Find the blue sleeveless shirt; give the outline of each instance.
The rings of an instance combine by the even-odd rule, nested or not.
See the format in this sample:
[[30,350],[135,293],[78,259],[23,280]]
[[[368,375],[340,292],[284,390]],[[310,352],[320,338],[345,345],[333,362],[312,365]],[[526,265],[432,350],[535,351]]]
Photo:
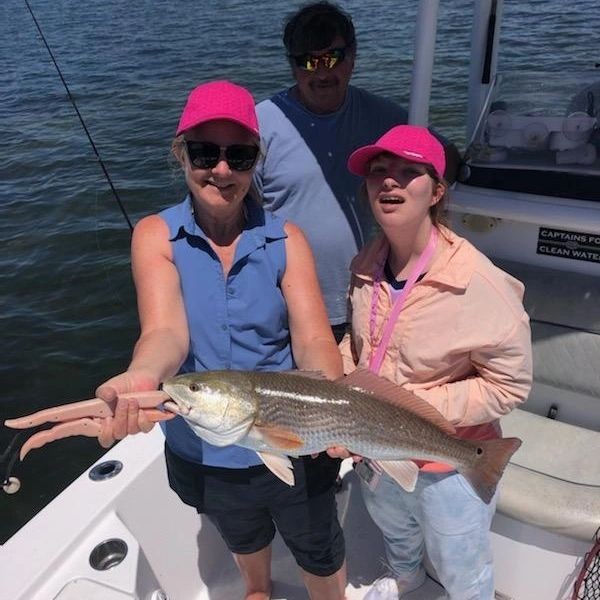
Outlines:
[[[261,207],[258,203],[249,197],[245,199],[246,225],[238,241],[232,266],[226,279],[220,260],[209,244],[205,234],[195,221],[189,194],[184,201],[159,213],[169,227],[174,260],[179,275],[190,335],[190,352],[180,372],[228,369],[267,371],[287,370],[293,368],[287,308],[280,285],[286,266],[284,221]],[[181,417],[161,423],[171,450],[186,460],[212,466],[240,468],[262,464],[256,453],[238,446],[216,447],[197,437]]]

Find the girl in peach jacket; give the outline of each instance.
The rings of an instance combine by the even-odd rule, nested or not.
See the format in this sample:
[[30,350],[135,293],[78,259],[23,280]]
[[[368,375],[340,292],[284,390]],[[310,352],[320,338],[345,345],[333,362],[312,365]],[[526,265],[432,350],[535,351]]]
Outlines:
[[[404,125],[389,130],[373,145],[360,148],[349,157],[348,170],[363,177],[370,207],[383,232],[357,255],[351,265],[350,305],[352,330],[340,343],[346,374],[358,367],[367,368],[413,392],[432,404],[455,426],[460,437],[486,440],[500,436],[498,420],[527,398],[531,384],[531,347],[529,321],[522,304],[523,284],[496,267],[470,243],[440,224],[440,214],[448,189],[443,177],[445,163],[443,147],[426,128]],[[472,490],[466,480],[449,466],[436,463],[421,464],[416,490],[408,493],[384,473],[364,472],[377,466],[361,462],[363,496],[369,512],[383,533],[391,576],[377,581],[365,600],[394,600],[423,584],[426,576],[422,564],[425,547],[440,580],[452,600],[492,600],[494,591],[489,529],[496,503],[485,504]]]

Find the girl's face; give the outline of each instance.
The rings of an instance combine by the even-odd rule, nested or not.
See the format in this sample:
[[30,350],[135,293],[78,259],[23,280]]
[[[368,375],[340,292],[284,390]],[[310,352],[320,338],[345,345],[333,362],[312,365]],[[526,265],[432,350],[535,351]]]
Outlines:
[[[258,140],[245,128],[233,122],[225,120],[215,120],[200,125],[184,133],[185,140],[181,147],[177,157],[183,166],[187,185],[195,200],[203,207],[209,209],[222,207],[239,208],[251,185],[255,161],[244,157],[252,156],[252,147],[258,149]],[[246,170],[237,170],[230,165],[236,166],[251,167]],[[198,144],[198,142],[208,143],[208,145]],[[215,144],[220,149],[215,149]]]
[[376,220],[383,228],[387,225],[419,228],[425,220],[430,219],[430,207],[437,203],[443,196],[444,187],[433,180],[427,172],[424,164],[409,161],[389,153],[382,153],[371,160],[366,178],[366,188],[371,209]]

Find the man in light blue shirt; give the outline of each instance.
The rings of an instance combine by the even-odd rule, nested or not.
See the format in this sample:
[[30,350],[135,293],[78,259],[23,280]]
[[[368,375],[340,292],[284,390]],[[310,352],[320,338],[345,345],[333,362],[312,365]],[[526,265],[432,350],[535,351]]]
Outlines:
[[304,7],[289,18],[285,27],[283,39],[296,84],[257,105],[262,140],[266,154],[255,170],[255,182],[267,208],[300,226],[309,240],[316,260],[319,279],[334,333],[339,342],[346,328],[350,261],[375,230],[368,205],[358,195],[360,179],[347,171],[346,164],[348,157],[356,148],[371,143],[392,127],[407,122],[407,111],[393,102],[349,84],[353,69],[356,50],[355,32],[350,16],[330,2],[318,2]]

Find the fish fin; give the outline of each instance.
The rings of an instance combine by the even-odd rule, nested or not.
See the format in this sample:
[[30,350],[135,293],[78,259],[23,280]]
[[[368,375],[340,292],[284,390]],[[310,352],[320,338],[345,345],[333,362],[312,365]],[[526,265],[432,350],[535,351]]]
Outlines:
[[418,466],[411,460],[400,461],[382,460],[373,461],[374,462],[405,490],[409,492],[413,492],[416,486],[416,483],[419,472]]
[[358,389],[364,392],[369,393],[384,401],[409,411],[437,426],[441,430],[450,435],[457,434],[454,426],[442,416],[436,408],[412,392],[403,388],[396,384],[365,369],[357,369],[345,377],[335,380],[336,383],[349,387]]
[[232,429],[227,432],[215,432],[201,426],[186,416],[182,415],[184,419],[196,435],[211,444],[220,447],[236,444],[246,436],[252,424],[251,422],[245,422]]
[[303,377],[311,379],[320,380],[328,380],[327,376],[323,372],[319,370],[304,370],[295,369],[291,370],[287,370],[279,372],[278,373]]
[[265,443],[279,450],[287,451],[296,450],[304,446],[304,441],[293,431],[287,430],[271,425],[262,425],[258,423],[254,423],[254,427],[258,432]]
[[282,456],[266,452],[257,452],[258,455],[269,470],[281,480],[290,486],[295,486],[295,480],[292,463],[287,456]]
[[478,495],[485,503],[489,504],[496,490],[497,485],[510,459],[523,442],[518,438],[499,438],[501,439],[482,440],[470,442],[480,456],[474,465],[469,468],[462,467],[457,469],[467,480]]

